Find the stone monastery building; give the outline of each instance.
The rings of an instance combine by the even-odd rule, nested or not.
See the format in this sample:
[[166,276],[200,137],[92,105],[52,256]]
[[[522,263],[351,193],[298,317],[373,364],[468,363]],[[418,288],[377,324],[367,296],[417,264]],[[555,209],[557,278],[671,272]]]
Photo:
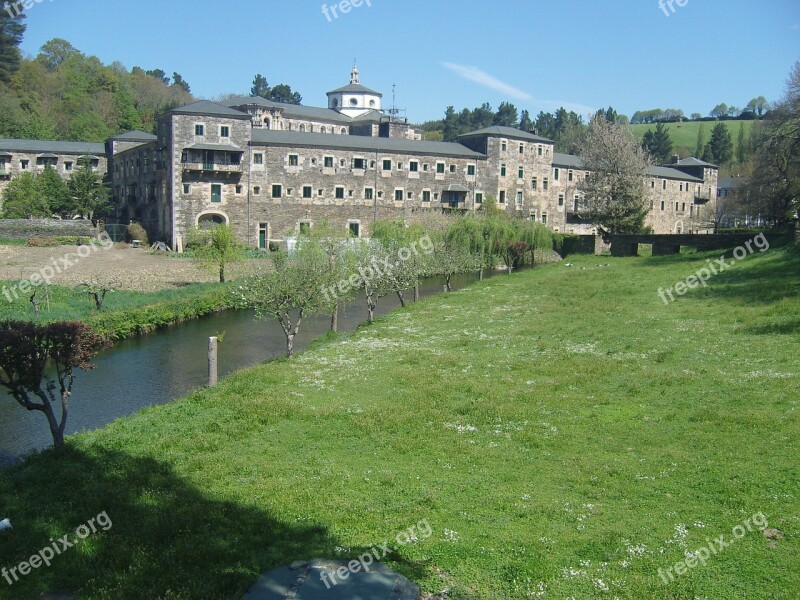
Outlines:
[[[563,233],[595,233],[578,215],[582,201],[578,186],[587,173],[579,156],[555,153],[553,141],[522,130],[495,126],[461,135],[456,143],[423,141],[415,128],[382,109],[382,94],[360,84],[358,68],[353,68],[349,85],[328,92],[327,108],[280,104],[257,97],[235,97],[221,104],[203,100],[171,110],[158,119],[156,136],[136,130],[113,137],[104,144],[0,139],[0,189],[19,172],[41,170],[50,164],[66,177],[84,159],[100,172],[105,172],[112,188],[115,217],[118,222],[140,221],[153,240],[162,240],[176,248],[193,227],[211,223],[229,223],[242,240],[265,249],[271,241],[282,241],[323,220],[351,231],[356,236],[367,236],[373,219],[405,219],[410,222],[430,211],[472,212],[490,197],[511,215],[535,220]],[[652,167],[647,174],[651,205],[647,223],[657,233],[705,232],[716,201],[718,167],[690,157],[667,166]]]

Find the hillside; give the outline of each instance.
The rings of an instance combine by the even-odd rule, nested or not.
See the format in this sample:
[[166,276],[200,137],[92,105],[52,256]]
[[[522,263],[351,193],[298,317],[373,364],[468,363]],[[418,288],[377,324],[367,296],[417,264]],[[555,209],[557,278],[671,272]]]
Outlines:
[[[666,125],[674,146],[674,152],[682,157],[691,156],[695,154],[698,131],[700,127],[704,126],[705,142],[709,141],[712,130],[716,123],[715,121],[672,123]],[[753,120],[727,120],[723,122],[730,132],[734,147],[734,156],[737,149],[740,124],[744,124],[744,130],[745,140],[749,139],[750,134],[753,124],[757,122]],[[656,124],[639,124],[631,126],[637,138],[641,140],[647,130],[655,130]]]

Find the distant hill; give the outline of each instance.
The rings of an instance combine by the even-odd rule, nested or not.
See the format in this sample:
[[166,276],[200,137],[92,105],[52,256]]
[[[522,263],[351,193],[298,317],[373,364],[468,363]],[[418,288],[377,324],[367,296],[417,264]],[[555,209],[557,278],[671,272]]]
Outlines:
[[[679,154],[682,158],[694,155],[699,127],[704,126],[705,142],[709,141],[713,129],[718,121],[691,121],[693,122],[671,123],[665,124],[674,146],[674,153]],[[724,120],[723,122],[729,130],[734,146],[734,156],[736,151],[740,124],[744,124],[744,137],[748,141],[753,124],[757,122],[753,120]],[[640,141],[648,130],[655,130],[656,124],[639,124],[630,126]]]

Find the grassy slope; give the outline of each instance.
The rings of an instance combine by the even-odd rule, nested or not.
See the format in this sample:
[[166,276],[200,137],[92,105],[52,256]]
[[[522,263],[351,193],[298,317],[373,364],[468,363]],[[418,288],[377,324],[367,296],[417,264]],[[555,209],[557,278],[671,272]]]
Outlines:
[[[546,589],[546,597],[692,598],[795,598],[800,596],[798,374],[800,370],[800,257],[779,249],[747,259],[667,307],[655,292],[689,276],[713,255],[626,259],[571,257],[574,267],[557,264],[498,278],[397,311],[346,338],[314,348],[292,362],[280,361],[253,368],[179,402],[149,410],[73,440],[61,460],[46,453],[0,475],[0,515],[13,518],[16,529],[0,536],[0,566],[14,564],[105,509],[114,523],[108,532],[94,536],[8,589],[0,579],[0,598],[33,598],[35,589],[81,589],[85,598],[237,598],[263,570],[304,558],[355,554],[426,518],[435,532],[430,538],[402,548],[389,563],[433,592],[450,585],[453,598],[526,598]],[[711,538],[730,537],[732,528],[760,510],[786,536],[773,551],[756,530],[666,587],[656,575]]]
[[[711,121],[705,122],[690,122],[665,124],[676,149],[685,148],[691,156],[695,154],[698,131],[702,124],[704,128],[706,144],[710,139],[711,133],[716,123]],[[731,120],[722,122],[728,127],[734,146],[734,157],[738,141],[740,123],[744,123],[745,140],[749,139],[750,133],[754,120]],[[647,130],[655,130],[655,124],[640,124],[631,126],[637,138],[641,140]]]

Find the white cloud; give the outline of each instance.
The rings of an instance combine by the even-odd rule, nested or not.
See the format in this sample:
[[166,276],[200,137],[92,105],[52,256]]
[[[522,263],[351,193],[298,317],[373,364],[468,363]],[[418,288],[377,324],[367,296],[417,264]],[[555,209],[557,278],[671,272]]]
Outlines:
[[526,92],[499,80],[488,73],[477,67],[464,65],[443,61],[441,65],[453,72],[460,77],[496,91],[516,100],[524,101],[544,111],[553,112],[562,106],[567,110],[575,111],[579,115],[595,114],[596,109],[576,102],[553,100],[539,100]]
[[447,62],[441,62],[442,65],[464,79],[472,81],[518,100],[532,100],[532,96],[525,92],[501,81],[477,67],[468,66]]

